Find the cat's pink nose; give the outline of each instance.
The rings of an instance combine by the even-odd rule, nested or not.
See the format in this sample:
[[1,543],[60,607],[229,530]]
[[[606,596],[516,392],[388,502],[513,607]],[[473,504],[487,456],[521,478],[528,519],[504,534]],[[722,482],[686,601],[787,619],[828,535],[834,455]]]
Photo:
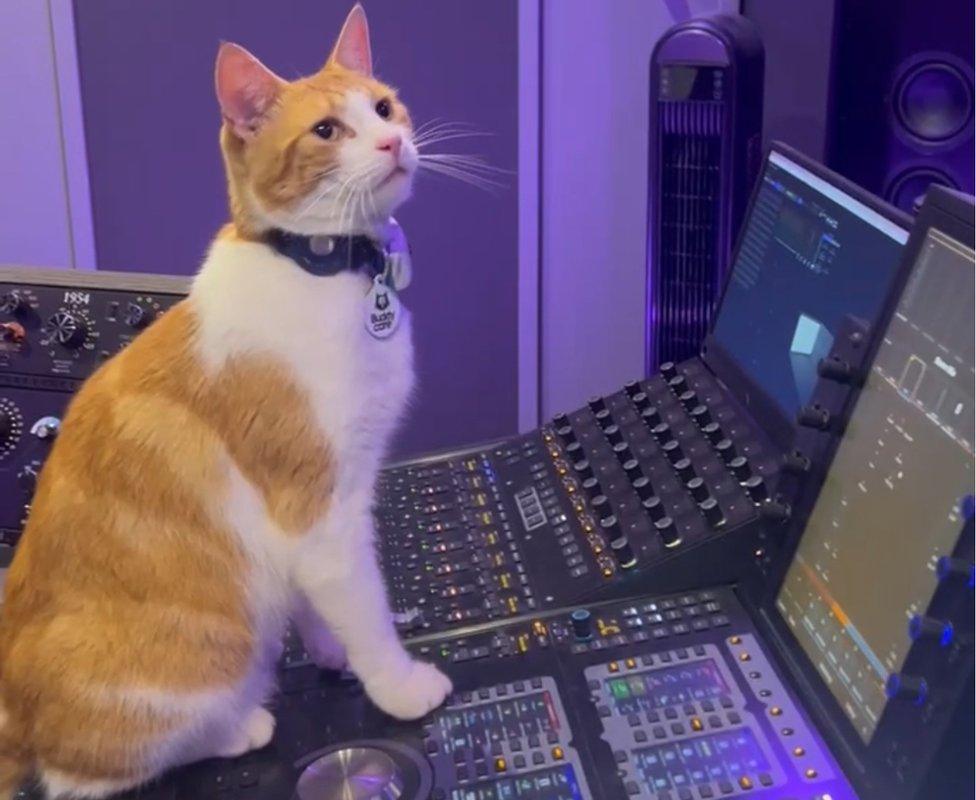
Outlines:
[[400,152],[402,144],[402,138],[398,135],[381,140],[377,144],[377,149],[381,151],[389,151],[393,157],[395,162],[399,162]]

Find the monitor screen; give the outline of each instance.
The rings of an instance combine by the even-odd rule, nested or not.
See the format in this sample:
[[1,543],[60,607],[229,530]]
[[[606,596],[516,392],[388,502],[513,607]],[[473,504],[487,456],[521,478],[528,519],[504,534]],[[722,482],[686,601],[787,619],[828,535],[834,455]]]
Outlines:
[[908,231],[774,149],[769,155],[743,231],[727,287],[712,333],[716,341],[790,420],[808,400],[817,378],[817,363],[829,351],[844,316],[850,313],[872,324],[876,319],[899,263]]
[[932,229],[924,241],[898,307],[887,328],[871,370],[777,598],[777,608],[864,741],[870,741],[886,702],[884,684],[888,674],[900,671],[910,645],[907,625],[912,616],[924,614],[938,584],[934,568],[939,557],[952,552],[971,507],[974,475],[974,251]]

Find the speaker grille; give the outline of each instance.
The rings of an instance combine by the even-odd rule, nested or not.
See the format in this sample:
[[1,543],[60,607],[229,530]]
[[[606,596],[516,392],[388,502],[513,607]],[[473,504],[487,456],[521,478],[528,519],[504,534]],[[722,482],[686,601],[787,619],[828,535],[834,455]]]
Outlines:
[[906,133],[921,142],[932,145],[947,142],[965,131],[972,118],[973,110],[973,88],[970,78],[963,71],[947,61],[933,59],[914,64],[902,74],[896,82],[893,98],[893,108],[896,120]]
[[720,287],[722,261],[719,251],[720,190],[724,104],[709,102],[662,102],[658,116],[661,172],[659,265],[655,307],[659,334],[656,339],[657,362],[679,361],[696,354],[705,335]]

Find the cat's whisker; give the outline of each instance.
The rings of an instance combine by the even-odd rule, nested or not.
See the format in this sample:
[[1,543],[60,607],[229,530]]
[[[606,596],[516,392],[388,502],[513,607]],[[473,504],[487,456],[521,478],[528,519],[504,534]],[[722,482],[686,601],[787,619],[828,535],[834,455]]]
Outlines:
[[493,136],[493,134],[486,132],[454,131],[440,131],[425,136],[414,138],[413,142],[416,148],[428,147],[431,145],[446,141],[469,138],[488,137]]
[[495,166],[486,161],[483,157],[474,155],[443,153],[435,154],[420,154],[419,158],[420,162],[441,163],[461,167],[467,167],[475,171],[500,175],[515,175],[516,171]]
[[441,163],[422,162],[420,166],[422,171],[440,174],[471,185],[489,192],[494,192],[501,188],[505,188],[505,184],[479,175],[468,172],[454,166]]

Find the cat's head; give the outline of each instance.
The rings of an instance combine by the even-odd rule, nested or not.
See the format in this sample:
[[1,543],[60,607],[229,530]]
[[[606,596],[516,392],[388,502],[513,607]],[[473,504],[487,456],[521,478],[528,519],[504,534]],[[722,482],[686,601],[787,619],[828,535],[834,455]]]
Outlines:
[[216,91],[223,117],[221,144],[228,175],[232,217],[243,233],[259,234],[273,227],[304,234],[369,232],[377,229],[410,194],[418,160],[409,113],[392,88],[374,78],[367,22],[363,8],[357,4],[349,14],[325,67],[313,75],[290,82],[280,78],[240,46],[224,42],[218,53],[215,72]]

